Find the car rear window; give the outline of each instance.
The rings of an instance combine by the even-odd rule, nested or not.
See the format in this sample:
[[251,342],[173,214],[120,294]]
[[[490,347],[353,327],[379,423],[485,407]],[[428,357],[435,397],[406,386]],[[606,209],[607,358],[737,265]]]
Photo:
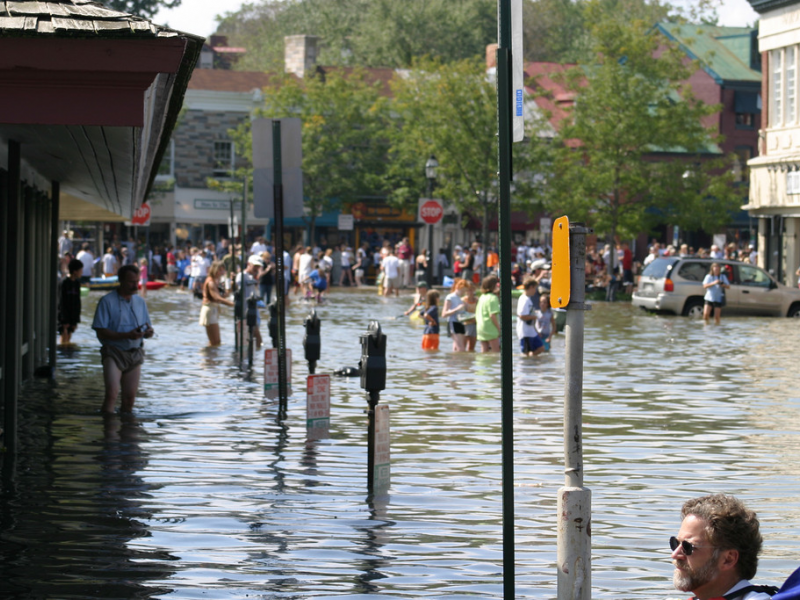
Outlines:
[[687,261],[681,265],[678,271],[678,275],[684,279],[690,281],[702,282],[704,278],[709,271],[710,265],[712,263],[702,262],[697,262]]
[[669,270],[678,260],[678,258],[668,257],[664,257],[662,258],[658,258],[654,260],[648,265],[647,265],[642,273],[643,276],[658,279],[664,278]]

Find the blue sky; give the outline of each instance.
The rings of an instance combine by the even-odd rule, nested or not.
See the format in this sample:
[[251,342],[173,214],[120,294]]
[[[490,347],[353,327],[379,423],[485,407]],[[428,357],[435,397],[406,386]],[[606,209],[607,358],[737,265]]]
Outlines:
[[[213,33],[216,28],[215,16],[221,12],[229,11],[234,12],[243,4],[244,0],[188,0],[183,0],[180,7],[170,10],[161,10],[154,19],[156,23],[169,26],[180,31],[197,34],[206,37]],[[757,15],[746,0],[722,0],[719,10],[720,24],[728,26],[741,26],[752,25],[757,19]],[[687,4],[693,0],[677,0],[676,4]]]

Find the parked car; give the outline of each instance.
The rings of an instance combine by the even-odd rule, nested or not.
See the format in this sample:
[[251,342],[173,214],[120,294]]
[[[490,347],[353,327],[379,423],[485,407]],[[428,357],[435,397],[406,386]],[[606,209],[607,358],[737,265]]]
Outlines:
[[717,262],[732,285],[726,292],[725,315],[754,315],[800,317],[800,289],[791,288],[778,282],[767,272],[756,266],[735,261],[706,259],[691,257],[662,257],[654,260],[644,269],[632,298],[632,304],[646,310],[671,313],[693,317],[702,317],[705,291],[702,282],[712,263]]

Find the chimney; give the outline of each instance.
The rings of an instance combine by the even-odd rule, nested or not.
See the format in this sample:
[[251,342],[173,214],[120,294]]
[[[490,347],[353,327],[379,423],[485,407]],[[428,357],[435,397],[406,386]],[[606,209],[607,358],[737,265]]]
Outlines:
[[319,37],[315,36],[301,35],[285,36],[285,50],[284,69],[286,73],[292,73],[302,79],[306,74],[314,71],[317,59]]
[[487,70],[492,69],[496,67],[496,54],[499,47],[497,43],[493,43],[486,46],[486,66]]
[[208,43],[212,48],[221,47],[228,47],[227,36],[223,35],[214,34],[210,36]]

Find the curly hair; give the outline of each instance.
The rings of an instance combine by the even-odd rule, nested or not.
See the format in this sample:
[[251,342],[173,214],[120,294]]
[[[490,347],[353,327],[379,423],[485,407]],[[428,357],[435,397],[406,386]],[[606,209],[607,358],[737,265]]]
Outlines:
[[682,518],[692,515],[705,521],[705,529],[709,542],[720,550],[735,549],[740,554],[736,566],[738,575],[744,579],[750,579],[755,576],[758,564],[758,555],[761,549],[763,540],[759,530],[759,522],[755,512],[746,508],[742,502],[734,497],[721,494],[715,494],[689,500],[682,506]]

